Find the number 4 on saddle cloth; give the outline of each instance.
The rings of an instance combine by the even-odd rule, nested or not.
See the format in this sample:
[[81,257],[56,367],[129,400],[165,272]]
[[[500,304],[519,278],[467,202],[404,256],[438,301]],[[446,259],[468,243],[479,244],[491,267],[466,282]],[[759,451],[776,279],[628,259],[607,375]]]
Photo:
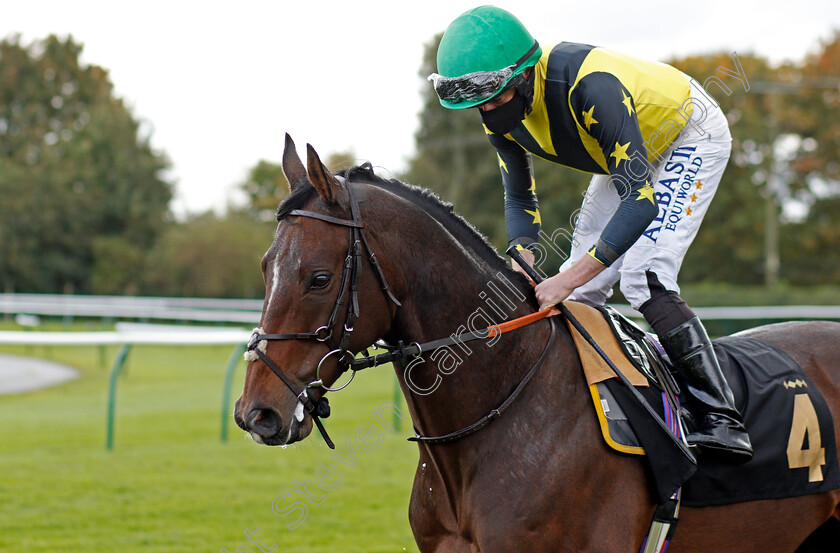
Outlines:
[[[646,455],[656,497],[662,503],[682,486],[682,505],[698,507],[806,495],[840,488],[840,470],[838,466],[833,421],[823,396],[795,361],[778,348],[759,340],[736,336],[720,338],[713,341],[715,352],[731,388],[754,447],[754,455],[750,461],[736,465],[701,456],[696,467],[677,451],[677,444],[649,415],[588,343],[570,326],[571,332],[579,352],[604,438],[609,446],[622,453]],[[681,409],[671,409],[665,388],[679,384],[679,376],[654,338],[611,308],[594,308],[573,302],[564,302],[600,346],[678,437],[685,429],[673,415]]]

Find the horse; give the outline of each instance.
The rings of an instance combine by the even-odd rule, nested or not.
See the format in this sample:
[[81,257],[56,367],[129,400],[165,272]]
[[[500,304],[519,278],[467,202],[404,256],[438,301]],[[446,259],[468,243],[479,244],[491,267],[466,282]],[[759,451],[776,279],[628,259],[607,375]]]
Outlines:
[[[287,134],[282,164],[291,192],[279,207],[277,232],[261,263],[267,291],[256,340],[262,341],[248,365],[243,392],[234,409],[235,422],[261,444],[284,445],[305,439],[327,413],[324,394],[334,387],[354,355],[380,340],[384,344],[418,344],[450,335],[466,335],[494,313],[513,319],[539,310],[529,280],[512,269],[480,233],[431,192],[374,174],[369,163],[332,175],[309,144],[305,167]],[[418,443],[419,459],[409,506],[409,523],[422,553],[510,552],[523,549],[585,553],[636,553],[644,539],[656,507],[645,466],[639,456],[617,454],[604,444],[569,329],[545,319],[482,342],[460,343],[441,354],[439,350],[393,361],[416,433],[426,436],[449,436],[487,419],[476,431],[439,443]],[[700,508],[682,507],[678,527],[669,548],[672,553],[838,551],[837,542],[825,550],[825,539],[835,539],[840,512],[840,489],[828,493]],[[755,328],[749,335],[786,351],[821,389],[835,421],[840,421],[840,323],[810,321],[781,323]],[[491,414],[502,403],[506,412]]]

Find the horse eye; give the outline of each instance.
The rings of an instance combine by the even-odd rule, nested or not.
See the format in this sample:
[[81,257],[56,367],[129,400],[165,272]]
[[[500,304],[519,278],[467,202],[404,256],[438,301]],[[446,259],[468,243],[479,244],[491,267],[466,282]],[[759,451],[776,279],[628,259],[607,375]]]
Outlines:
[[331,275],[326,273],[318,273],[313,276],[311,280],[309,288],[317,290],[326,288],[329,284],[331,280]]

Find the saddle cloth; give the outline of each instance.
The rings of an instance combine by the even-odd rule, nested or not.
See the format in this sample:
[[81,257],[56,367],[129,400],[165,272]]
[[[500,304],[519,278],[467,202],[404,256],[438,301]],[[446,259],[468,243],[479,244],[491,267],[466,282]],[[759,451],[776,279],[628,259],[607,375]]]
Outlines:
[[[676,452],[673,442],[638,403],[596,352],[570,325],[572,335],[579,352],[604,439],[611,448],[624,453],[646,455],[656,495],[661,502],[682,485],[683,489],[682,504],[696,507],[821,493],[840,488],[840,469],[838,465],[833,421],[823,396],[797,363],[781,350],[767,343],[744,337],[724,337],[713,341],[714,348],[751,438],[755,453],[749,462],[738,465],[723,463],[711,457],[700,457],[697,467],[681,460],[685,458]],[[680,432],[665,394],[644,375],[652,371],[644,366],[646,356],[637,354],[640,349],[651,351],[651,338],[638,328],[632,334],[638,343],[628,346],[618,340],[617,335],[626,340],[626,333],[614,327],[620,322],[622,326],[633,324],[608,308],[597,309],[567,301],[567,306],[605,352],[675,433]],[[660,360],[670,367],[667,357]]]

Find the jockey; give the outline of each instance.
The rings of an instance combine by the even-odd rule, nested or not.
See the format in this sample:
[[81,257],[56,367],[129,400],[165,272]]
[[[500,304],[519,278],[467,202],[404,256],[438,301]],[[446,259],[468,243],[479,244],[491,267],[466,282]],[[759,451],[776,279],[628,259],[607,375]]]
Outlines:
[[443,107],[454,109],[477,107],[488,138],[497,151],[505,194],[505,215],[508,238],[533,265],[541,225],[530,154],[593,174],[575,223],[570,255],[558,272],[535,287],[542,309],[567,299],[603,306],[616,282],[631,305],[643,314],[681,374],[694,404],[696,422],[688,443],[736,462],[747,461],[754,451],[703,324],[682,298],[676,280],[681,264],[711,202],[730,155],[731,141],[727,120],[717,104],[692,78],[665,64],[642,61],[591,45],[563,42],[544,50],[516,17],[497,7],[483,6],[463,13],[445,30],[437,54],[438,72],[429,77]]

